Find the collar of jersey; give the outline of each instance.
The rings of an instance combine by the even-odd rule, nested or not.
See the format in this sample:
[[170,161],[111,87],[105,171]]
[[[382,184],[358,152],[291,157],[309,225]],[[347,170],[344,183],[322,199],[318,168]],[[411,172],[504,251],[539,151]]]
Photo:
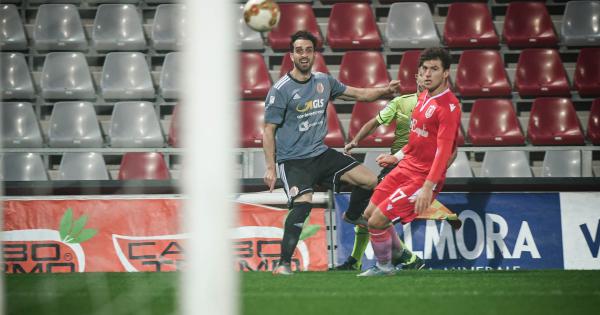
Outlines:
[[307,80],[303,81],[296,80],[290,73],[292,72],[290,70],[287,74],[287,76],[295,82],[300,84],[304,84],[308,82],[312,79],[312,71],[310,76]]
[[[445,94],[450,91],[448,87],[446,90],[445,90],[441,93],[435,96],[433,96],[426,100],[420,108],[420,111],[419,109],[420,113],[431,100],[439,97]],[[429,91],[428,91],[426,96],[429,95]]]

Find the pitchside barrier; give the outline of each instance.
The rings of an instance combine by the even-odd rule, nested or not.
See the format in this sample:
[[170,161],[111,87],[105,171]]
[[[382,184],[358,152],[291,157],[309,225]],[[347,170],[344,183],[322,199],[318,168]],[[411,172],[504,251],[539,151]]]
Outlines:
[[[27,185],[20,183],[6,183],[8,197],[4,197],[4,228],[2,233],[4,270],[9,273],[128,271],[172,271],[185,268],[185,232],[179,227],[182,220],[181,197],[174,190],[175,182],[145,183],[141,186],[100,183],[101,189],[88,182],[85,187],[67,183],[40,182]],[[561,192],[499,192],[505,190],[526,190],[526,184],[534,191],[536,186],[524,179],[484,180],[449,180],[446,188],[450,191],[471,187],[470,192],[447,192],[439,195],[438,200],[457,214],[464,224],[460,230],[453,230],[446,221],[420,220],[396,228],[408,247],[425,259],[428,268],[439,269],[511,270],[518,269],[600,269],[600,186],[597,179],[565,179],[546,183],[547,189]],[[234,269],[246,271],[269,271],[278,262],[280,242],[286,215],[284,194],[280,191],[273,193],[240,194],[232,197],[240,212],[230,234],[235,255]],[[352,250],[354,227],[340,220],[349,200],[349,193],[316,192],[315,197],[316,206],[305,224],[293,261],[294,269],[316,271],[326,270],[333,265],[342,263]],[[373,252],[369,245],[366,252],[363,269],[373,264]],[[244,187],[249,191],[259,190],[258,182],[249,181]],[[197,209],[206,212],[206,219],[210,221],[210,213],[220,209]],[[96,195],[100,191],[119,195]],[[207,235],[206,241],[219,236]],[[486,192],[493,186],[498,192]],[[146,194],[125,194],[133,191]],[[206,253],[206,259],[210,259],[212,253]],[[266,203],[280,206],[260,205]]]

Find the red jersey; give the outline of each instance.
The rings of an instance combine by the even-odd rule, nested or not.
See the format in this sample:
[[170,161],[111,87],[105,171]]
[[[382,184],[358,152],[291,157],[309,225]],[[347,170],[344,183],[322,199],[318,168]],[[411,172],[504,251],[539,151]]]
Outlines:
[[[460,124],[461,108],[459,101],[449,89],[435,96],[431,97],[427,91],[422,92],[419,96],[411,118],[410,131],[408,143],[403,149],[405,156],[397,166],[421,173],[435,183],[439,182],[445,175],[447,166],[446,164],[449,157],[456,148],[456,141],[458,130]],[[439,156],[445,160],[442,166],[441,161],[434,163],[439,148],[444,148],[444,157]]]

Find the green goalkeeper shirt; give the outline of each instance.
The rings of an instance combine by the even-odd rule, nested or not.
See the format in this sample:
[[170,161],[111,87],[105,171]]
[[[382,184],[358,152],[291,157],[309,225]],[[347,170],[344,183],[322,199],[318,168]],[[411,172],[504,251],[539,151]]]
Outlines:
[[395,137],[391,149],[391,153],[394,154],[408,143],[410,128],[410,123],[412,112],[417,102],[417,93],[402,95],[391,100],[384,109],[379,112],[376,118],[379,123],[388,126],[395,118],[396,124]]

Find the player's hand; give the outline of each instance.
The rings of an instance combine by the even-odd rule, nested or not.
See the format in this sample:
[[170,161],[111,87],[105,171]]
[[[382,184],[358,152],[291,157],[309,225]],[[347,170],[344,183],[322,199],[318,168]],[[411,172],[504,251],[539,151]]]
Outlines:
[[433,191],[431,187],[426,187],[426,185],[424,185],[420,190],[417,196],[415,203],[415,213],[418,215],[422,214],[423,212],[429,208],[432,202]]
[[387,168],[392,166],[398,163],[399,162],[397,158],[393,155],[389,154],[380,154],[376,159],[376,161],[380,167]]
[[272,192],[274,188],[276,181],[277,177],[276,172],[274,167],[268,167],[266,171],[263,179],[265,184],[269,187],[269,191]]
[[400,81],[396,80],[393,80],[389,82],[388,87],[388,92],[389,94],[393,94],[397,91],[399,90],[400,85]]
[[351,150],[356,147],[357,147],[357,144],[353,141],[352,141],[345,145],[344,150],[344,154],[349,155]]

